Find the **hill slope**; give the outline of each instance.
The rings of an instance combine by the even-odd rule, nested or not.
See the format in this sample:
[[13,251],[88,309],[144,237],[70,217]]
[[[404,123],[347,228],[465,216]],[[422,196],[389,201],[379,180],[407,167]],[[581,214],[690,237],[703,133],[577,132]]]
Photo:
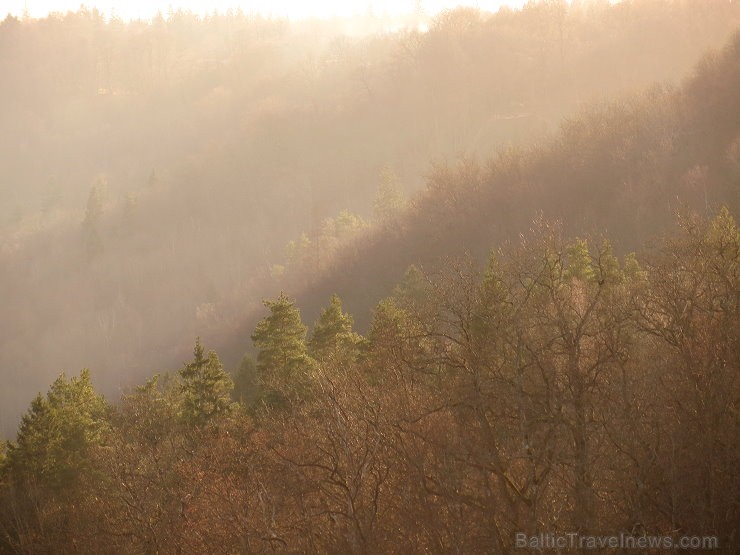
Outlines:
[[[22,408],[60,371],[89,366],[102,390],[112,395],[156,369],[171,368],[187,356],[192,338],[236,337],[230,363],[247,347],[250,324],[235,332],[249,313],[253,324],[262,297],[315,284],[316,293],[303,297],[310,316],[334,289],[345,294],[360,320],[410,262],[428,262],[461,246],[481,250],[517,231],[539,207],[552,207],[552,215],[572,215],[557,203],[569,198],[549,185],[553,170],[570,180],[576,206],[611,204],[610,228],[630,217],[633,240],[653,228],[647,218],[630,215],[642,183],[622,187],[619,164],[633,164],[636,180],[666,173],[640,157],[639,143],[662,140],[659,127],[632,138],[630,130],[675,124],[670,93],[659,93],[637,123],[631,107],[595,111],[588,122],[572,122],[561,153],[555,144],[501,155],[495,181],[486,168],[438,169],[428,179],[430,191],[405,218],[354,247],[359,254],[336,259],[337,275],[319,286],[314,270],[274,280],[269,265],[283,263],[286,244],[305,230],[309,236],[344,208],[369,220],[381,169],[390,165],[407,195],[420,190],[429,160],[487,155],[497,148],[541,136],[579,105],[681,77],[709,46],[718,46],[740,22],[737,1],[643,1],[617,4],[534,2],[522,10],[487,14],[463,8],[440,16],[425,34],[411,30],[389,33],[369,22],[372,33],[348,38],[335,23],[290,24],[234,14],[200,19],[182,12],[149,23],[106,21],[92,10],[24,22],[8,18],[0,25],[0,64],[3,76],[0,119],[0,288],[4,294],[0,322],[0,433],[12,434]],[[354,281],[364,286],[365,300],[348,291]],[[606,157],[590,177],[586,172],[596,155]],[[609,161],[621,151],[632,153],[631,161]],[[638,144],[610,142],[608,131]],[[588,213],[582,211],[573,225],[587,227]],[[482,189],[480,198],[463,192],[473,184]],[[702,178],[704,162],[697,158],[695,175]],[[719,153],[720,144],[706,143],[707,151]],[[612,197],[603,195],[609,179]],[[495,225],[477,229],[483,219]]]
[[[708,55],[679,89],[653,88],[626,101],[601,104],[563,122],[559,133],[533,146],[504,150],[486,164],[473,160],[435,167],[427,178],[427,188],[397,220],[350,245],[334,260],[333,269],[320,276],[301,275],[281,285],[294,293],[310,322],[332,293],[339,293],[362,328],[367,324],[371,308],[395,286],[410,264],[433,268],[446,256],[468,252],[483,258],[490,249],[527,231],[538,215],[562,221],[568,234],[583,235],[607,234],[621,253],[637,250],[652,237],[670,227],[678,211],[711,215],[724,204],[736,215],[740,207],[740,32],[722,50]],[[240,333],[222,345],[228,360],[235,362],[249,343],[247,338],[261,312],[249,317]],[[309,280],[310,287],[300,287]]]

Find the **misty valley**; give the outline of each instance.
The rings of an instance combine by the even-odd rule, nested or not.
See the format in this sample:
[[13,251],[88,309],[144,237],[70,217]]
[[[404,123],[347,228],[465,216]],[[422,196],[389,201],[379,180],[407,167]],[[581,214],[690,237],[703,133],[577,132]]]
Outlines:
[[596,553],[737,552],[740,548],[740,137],[740,3],[729,0],[533,0],[488,11],[459,5],[435,10],[421,1],[398,13],[361,8],[354,16],[281,17],[238,8],[195,12],[176,6],[149,19],[123,19],[86,6],[40,16],[7,14],[0,28],[0,553],[47,554],[372,553]]

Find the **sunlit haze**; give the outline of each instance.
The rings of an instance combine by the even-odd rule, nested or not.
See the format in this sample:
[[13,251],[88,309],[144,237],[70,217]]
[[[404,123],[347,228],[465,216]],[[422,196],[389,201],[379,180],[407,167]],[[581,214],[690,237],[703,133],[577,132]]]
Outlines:
[[[295,19],[314,17],[323,18],[371,14],[403,15],[419,9],[430,15],[457,6],[471,6],[487,11],[497,11],[501,6],[520,7],[525,4],[527,0],[484,0],[464,2],[457,2],[449,0],[396,1],[392,0],[377,0],[370,2],[348,2],[341,0],[329,0],[314,2],[306,2],[302,0],[224,0],[215,2],[203,0],[182,0],[175,2],[164,0],[135,0],[124,2],[113,0],[96,0],[82,4],[90,8],[94,7],[106,15],[127,19],[148,19],[160,12],[165,15],[172,9],[181,9],[199,14],[222,13],[232,10],[240,9],[246,13],[259,13],[266,16],[287,17]],[[11,0],[6,8],[0,8],[0,12],[6,12],[18,17],[26,14],[31,17],[44,17],[50,13],[59,12],[76,11],[81,3],[74,0],[57,0],[35,1]]]
[[0,0],[0,554],[281,553],[416,554],[545,552],[740,552],[740,272],[740,0]]

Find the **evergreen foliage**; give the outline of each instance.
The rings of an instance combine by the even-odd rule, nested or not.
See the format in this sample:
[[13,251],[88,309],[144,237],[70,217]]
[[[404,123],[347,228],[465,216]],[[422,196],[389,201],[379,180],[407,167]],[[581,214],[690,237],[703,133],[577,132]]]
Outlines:
[[294,302],[282,291],[276,300],[264,300],[264,306],[271,312],[256,327],[251,337],[258,350],[257,361],[257,369],[266,402],[282,403],[285,399],[300,394],[304,390],[312,362],[307,351],[306,341],[307,327],[302,323],[300,313]]
[[308,345],[309,354],[318,361],[333,357],[348,361],[354,360],[358,354],[358,348],[362,338],[352,329],[353,319],[351,315],[343,312],[341,299],[336,294],[331,297],[329,306],[323,310],[314,326]]
[[224,369],[215,351],[210,351],[206,355],[198,337],[194,347],[194,359],[183,366],[178,372],[181,379],[182,405],[182,417],[187,423],[197,426],[201,426],[214,418],[228,413],[231,409],[230,395],[233,388],[233,382]]
[[8,450],[8,464],[15,478],[32,483],[55,492],[73,491],[92,469],[90,451],[103,444],[108,428],[108,404],[93,388],[89,370],[82,370],[79,375],[68,379],[62,373],[54,382],[45,396],[39,395],[33,400],[27,413],[23,416],[15,442],[10,443]]

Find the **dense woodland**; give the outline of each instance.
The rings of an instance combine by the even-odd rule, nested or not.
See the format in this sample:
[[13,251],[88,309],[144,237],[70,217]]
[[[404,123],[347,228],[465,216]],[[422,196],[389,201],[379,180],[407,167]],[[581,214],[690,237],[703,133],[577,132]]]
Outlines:
[[699,533],[718,536],[725,553],[736,552],[739,497],[740,302],[738,275],[740,232],[726,208],[709,221],[680,219],[680,229],[642,256],[617,257],[608,239],[565,241],[561,228],[541,220],[517,243],[495,250],[482,269],[470,256],[447,260],[443,270],[427,273],[411,266],[391,296],[376,305],[367,335],[358,335],[338,296],[333,296],[308,333],[297,307],[285,293],[264,303],[269,312],[250,335],[257,349],[256,360],[246,355],[232,381],[216,354],[196,340],[193,357],[174,374],[156,375],[111,405],[94,391],[88,369],[71,378],[63,375],[33,401],[3,459],[0,548],[25,553],[247,553],[281,551],[296,553],[485,553],[510,551],[515,532],[563,532],[673,535]]
[[[284,288],[296,297],[311,321],[330,294],[338,291],[364,331],[373,305],[389,293],[410,263],[424,264],[466,248],[480,255],[503,239],[515,238],[542,209],[577,233],[608,231],[620,253],[636,249],[652,232],[664,229],[678,205],[673,188],[690,188],[703,201],[702,184],[722,162],[727,144],[716,145],[716,159],[696,155],[697,136],[673,92],[710,48],[721,49],[740,22],[740,4],[723,0],[638,0],[612,5],[607,2],[534,2],[523,8],[490,14],[464,9],[399,23],[371,17],[348,21],[282,21],[235,13],[200,17],[177,11],[149,23],[108,20],[90,9],[39,20],[6,18],[0,25],[0,195],[0,291],[4,292],[0,321],[0,434],[10,440],[29,401],[61,372],[91,367],[96,385],[111,399],[156,371],[171,370],[189,355],[195,335],[219,349],[229,369],[236,366],[263,311],[261,300]],[[460,243],[464,218],[453,216],[458,187],[477,188],[486,198],[464,197],[481,211],[465,223],[475,227],[476,245]],[[417,231],[399,240],[383,231],[395,210],[425,204],[407,225]],[[334,263],[351,238],[372,242],[378,233],[383,245],[360,248],[358,259]],[[701,125],[735,125],[734,88],[719,113]],[[710,212],[723,203],[735,206],[725,191],[705,188]],[[489,180],[488,160],[494,155],[504,177]],[[697,90],[686,110],[700,111],[703,92]],[[677,136],[693,141],[686,154]],[[416,200],[429,189],[431,201]],[[568,209],[584,211],[570,219]]]
[[146,22],[122,22],[86,9],[41,20],[7,18],[0,25],[0,100],[0,292],[0,431],[9,441],[0,442],[0,553],[503,553],[513,551],[516,532],[718,536],[722,553],[740,551],[740,229],[740,4],[725,1],[636,0],[622,3],[542,1],[492,14],[462,8],[430,18],[420,10],[401,22],[370,16],[351,20],[287,22],[234,13],[200,18],[180,11]]

